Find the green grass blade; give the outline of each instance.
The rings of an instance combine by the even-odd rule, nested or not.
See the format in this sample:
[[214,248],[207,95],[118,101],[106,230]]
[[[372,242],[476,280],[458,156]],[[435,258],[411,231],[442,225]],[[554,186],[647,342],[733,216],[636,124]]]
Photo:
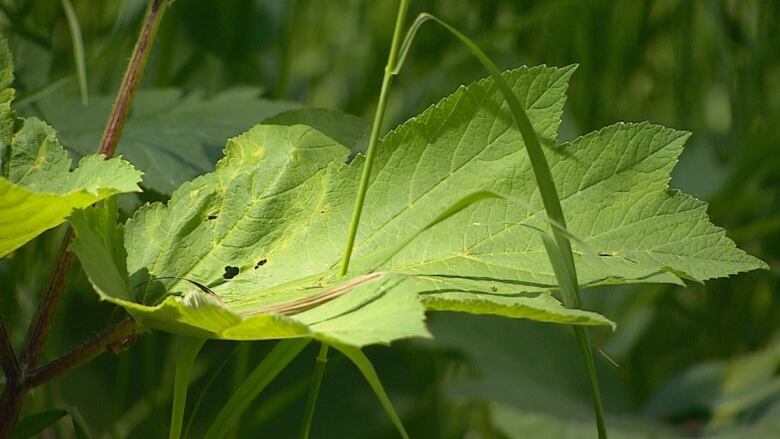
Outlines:
[[219,413],[203,438],[208,439],[216,439],[223,438],[238,420],[241,415],[250,404],[269,383],[305,348],[311,340],[302,338],[280,341],[246,379],[231,397]]
[[187,338],[182,340],[177,357],[175,369],[174,387],[171,420],[169,434],[169,439],[177,439],[181,437],[185,405],[192,367],[197,356],[207,339],[193,338]]
[[323,342],[316,360],[316,364],[309,393],[299,436],[302,439],[308,439],[311,432],[312,423],[320,388],[323,378],[328,355],[329,345]]
[[[546,212],[551,221],[560,225],[562,229],[566,230],[566,222],[551,172],[538,137],[522,105],[507,82],[503,78],[498,68],[476,44],[463,34],[445,22],[429,14],[423,13],[414,21],[418,28],[425,21],[435,21],[449,31],[467,47],[489,73],[507,102],[523,139]],[[566,234],[561,232],[558,227],[553,227],[552,231],[556,246],[546,240],[544,241],[562,293],[565,305],[569,307],[580,308],[579,288],[570,240]],[[603,439],[607,437],[598,383],[594,368],[592,351],[587,335],[582,328],[575,328],[575,333],[579,347],[583,355],[591,386],[593,390],[594,410],[596,415],[599,438]],[[550,253],[552,246],[558,250]],[[416,30],[408,35],[413,38]]]
[[190,432],[195,419],[197,419],[197,415],[202,404],[215,381],[230,361],[231,361],[238,351],[237,348],[232,351],[212,373],[198,397],[185,427],[183,437],[187,438],[190,437]]
[[603,402],[596,372],[592,349],[588,337],[587,333],[582,326],[572,326],[577,343],[584,361],[591,386],[591,390],[592,402],[596,416],[597,429],[600,439],[606,439],[607,435],[607,430],[604,417],[604,413]]
[[70,0],[62,0],[61,2],[66,18],[71,36],[77,75],[82,103],[84,105],[88,105],[88,89],[85,54],[81,29],[76,12]]
[[341,345],[333,345],[352,361],[364,376],[390,418],[400,434],[404,439],[408,439],[409,437],[387,394],[384,389],[378,376],[371,362],[360,349],[351,346]]
[[77,407],[73,406],[68,409],[71,420],[72,425],[74,430],[74,435],[76,439],[91,439],[92,436],[88,425],[83,417]]

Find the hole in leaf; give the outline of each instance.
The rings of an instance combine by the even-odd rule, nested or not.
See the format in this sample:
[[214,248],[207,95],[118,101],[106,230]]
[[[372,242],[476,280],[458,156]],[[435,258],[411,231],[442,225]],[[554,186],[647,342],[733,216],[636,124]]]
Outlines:
[[214,214],[211,214],[207,216],[207,220],[214,220],[218,218],[218,215]]
[[266,264],[268,259],[264,258],[260,260],[256,263],[254,269],[257,269],[262,266]]
[[223,269],[225,269],[225,273],[223,274],[223,278],[228,280],[233,278],[234,277],[239,274],[240,271],[238,267],[232,266],[227,266]]

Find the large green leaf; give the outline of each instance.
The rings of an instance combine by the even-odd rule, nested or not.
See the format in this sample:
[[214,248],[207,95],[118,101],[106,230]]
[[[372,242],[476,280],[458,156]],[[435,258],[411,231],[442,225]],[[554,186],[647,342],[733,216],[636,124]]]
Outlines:
[[52,128],[36,118],[31,118],[17,121],[16,114],[10,107],[15,94],[11,86],[13,79],[13,65],[7,43],[0,39],[0,257],[5,256],[46,230],[61,224],[74,208],[82,208],[118,193],[139,191],[138,183],[142,174],[121,158],[105,160],[103,156],[95,155],[85,156],[80,162],[78,168],[71,172],[71,160],[58,141]]
[[[295,103],[269,100],[258,98],[259,90],[251,88],[238,88],[207,97],[197,92],[186,94],[178,89],[157,89],[143,90],[138,93],[117,150],[145,173],[144,186],[169,195],[182,183],[204,173],[212,171],[226,139],[247,130],[264,119],[299,106]],[[112,108],[113,96],[90,96],[89,106],[85,106],[75,97],[54,97],[42,100],[35,105],[41,115],[57,129],[64,145],[80,156],[93,151],[102,134],[104,124]]]
[[[565,308],[551,294],[557,285],[539,233],[549,227],[520,134],[492,80],[482,80],[458,91],[387,135],[381,142],[356,243],[352,274],[339,286],[334,274],[342,249],[363,162],[361,155],[346,165],[350,147],[337,134],[342,123],[332,112],[308,111],[286,114],[284,120],[271,120],[230,141],[216,171],[185,184],[175,192],[167,206],[158,203],[142,207],[127,224],[124,239],[127,269],[135,281],[118,286],[99,282],[100,275],[84,265],[104,298],[122,304],[147,324],[165,329],[199,328],[218,338],[268,338],[303,335],[360,345],[423,333],[420,314],[412,304],[417,295],[432,309],[494,314],[563,323],[608,324],[604,316]],[[667,189],[669,174],[688,134],[648,124],[620,124],[546,151],[569,219],[569,232],[579,240],[575,257],[582,286],[618,283],[653,282],[681,283],[681,278],[701,280],[761,267],[765,264],[745,254],[707,220],[703,203]],[[530,120],[542,138],[553,144],[565,98],[565,88],[574,68],[521,68],[503,74],[526,107]],[[474,203],[431,228],[424,229],[469,193],[482,190],[501,195]],[[377,257],[420,231],[425,230],[383,266],[375,267]],[[313,308],[294,315],[278,314],[308,296]],[[335,291],[344,293],[330,303],[316,300]],[[77,226],[77,230],[88,239],[89,229]],[[90,252],[76,249],[83,261]],[[411,333],[398,325],[413,325]],[[105,259],[95,258],[97,268]]]
[[[169,202],[170,210],[159,204],[144,206],[128,224],[126,231],[116,223],[117,210],[109,202],[99,208],[75,212],[70,219],[78,235],[73,248],[102,298],[124,306],[139,322],[148,326],[192,336],[237,339],[268,339],[306,336],[356,346],[381,342],[387,343],[398,338],[428,335],[423,323],[423,307],[412,290],[399,288],[408,279],[403,274],[379,273],[348,279],[335,290],[340,296],[311,310],[303,303],[295,315],[287,316],[283,311],[272,313],[227,298],[219,298],[186,281],[172,280],[149,281],[149,272],[157,277],[182,275],[181,270],[162,253],[175,250],[188,257],[182,264],[207,255],[219,247],[214,245],[214,230],[202,236],[190,251],[176,248],[185,241],[170,243],[176,216],[197,229],[200,222],[209,227],[224,223],[226,215],[246,215],[241,212],[223,209],[216,213],[208,200],[215,201],[216,192],[207,193],[197,189],[224,179],[250,177],[242,182],[271,181],[273,190],[283,190],[285,184],[300,185],[318,171],[308,163],[319,163],[318,155],[340,154],[343,161],[350,151],[337,140],[346,141],[344,121],[333,112],[319,110],[302,113],[299,118],[320,129],[300,124],[288,124],[290,115],[282,115],[229,142],[226,159],[218,163],[218,171],[186,184]],[[332,283],[319,276],[255,294],[256,302],[269,295],[261,306],[273,305],[275,299],[296,298],[306,295],[329,294],[334,291]],[[266,144],[287,145],[301,143],[302,147],[270,148],[266,156],[267,166],[237,167],[228,166],[231,162],[257,159],[258,147]],[[232,202],[235,209],[252,207],[251,197],[258,196],[250,186],[219,189],[243,197],[250,197],[248,204],[235,200],[219,200],[227,204]],[[190,274],[181,277],[209,284],[222,277],[226,265],[220,262],[214,278],[207,281]],[[158,296],[162,281],[167,283],[165,290],[178,294]],[[259,269],[264,267],[258,256],[253,262]],[[206,196],[206,200],[193,199],[199,192]],[[206,253],[198,253],[197,246],[202,246]],[[253,288],[248,282],[243,282],[243,288]],[[127,266],[135,276],[128,278]],[[242,282],[237,279],[225,285]],[[191,218],[187,210],[197,214]],[[147,258],[159,259],[156,263]]]

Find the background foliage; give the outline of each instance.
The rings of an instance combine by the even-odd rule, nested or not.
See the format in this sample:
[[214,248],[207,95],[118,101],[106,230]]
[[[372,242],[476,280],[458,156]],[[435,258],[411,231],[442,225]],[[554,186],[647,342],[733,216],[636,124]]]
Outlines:
[[[559,142],[621,120],[648,120],[693,133],[670,184],[709,202],[712,222],[726,228],[738,245],[776,268],[780,251],[780,4],[766,0],[678,0],[606,1],[433,0],[413,2],[410,16],[423,10],[433,12],[471,36],[502,66],[580,64],[571,84]],[[154,190],[120,199],[126,213],[143,201],[162,198],[181,181],[211,169],[227,137],[239,133],[278,110],[300,105],[332,108],[369,118],[375,105],[396,5],[395,1],[176,0],[165,17],[143,85],[149,106],[137,108],[121,147],[127,151],[148,148],[198,145],[199,155],[185,157],[173,150],[146,185]],[[599,370],[614,437],[672,436],[773,437],[780,433],[780,332],[780,301],[777,268],[685,288],[663,285],[585,290],[586,306],[619,322],[618,330],[594,332],[596,343],[620,368],[599,357]],[[437,342],[417,341],[367,349],[413,437],[567,437],[592,428],[586,381],[568,328],[495,318],[436,314],[428,319]],[[93,150],[108,109],[104,102],[117,88],[146,4],[144,0],[106,2],[74,1],[85,45],[90,105],[81,107],[69,28],[59,0],[5,0],[0,3],[0,30],[9,40],[17,63],[18,112],[47,118],[62,135],[63,144],[74,153]],[[130,350],[117,356],[108,355],[35,391],[27,410],[76,407],[97,436],[158,437],[167,430],[177,339],[156,331],[144,334]],[[392,127],[463,84],[485,75],[481,68],[450,36],[432,27],[422,30],[392,93],[387,124]],[[394,430],[355,367],[336,355],[326,373],[314,427],[316,437],[394,437]],[[0,263],[0,309],[19,343],[49,275],[63,229],[48,232]],[[194,369],[193,401],[209,387],[192,428],[195,433],[211,419],[233,389],[270,348],[270,343],[208,342]],[[311,346],[244,416],[236,438],[260,431],[282,438],[296,434],[316,353]],[[80,270],[69,282],[67,298],[48,347],[48,358],[74,345],[122,314],[97,300]],[[176,129],[201,120],[198,134],[187,140]],[[263,105],[260,96],[288,102]],[[57,426],[64,436],[71,427],[62,420]]]

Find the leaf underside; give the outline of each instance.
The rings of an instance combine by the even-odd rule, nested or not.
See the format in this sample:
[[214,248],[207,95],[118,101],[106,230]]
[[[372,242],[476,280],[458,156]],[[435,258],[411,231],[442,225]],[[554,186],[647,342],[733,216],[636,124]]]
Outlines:
[[121,158],[106,159],[99,155],[90,155],[82,158],[77,169],[70,171],[71,160],[57,139],[54,130],[39,119],[33,118],[17,120],[16,113],[11,107],[15,92],[11,87],[13,80],[13,65],[6,41],[0,38],[0,257],[5,256],[43,232],[62,223],[73,209],[85,207],[118,193],[140,191],[141,173]]
[[[124,306],[143,323],[165,330],[222,338],[255,339],[307,336],[355,346],[426,335],[423,309],[483,313],[551,322],[594,325],[612,323],[598,314],[564,307],[552,294],[557,285],[538,231],[549,227],[522,140],[492,79],[485,79],[462,88],[388,134],[380,143],[357,238],[351,273],[341,284],[343,294],[300,312],[270,313],[305,297],[319,297],[340,288],[334,273],[340,257],[364,159],[360,154],[347,164],[351,145],[343,140],[344,119],[326,110],[303,110],[282,115],[230,140],[216,170],[181,186],[167,204],[144,205],[121,230],[107,210],[75,214],[74,225],[84,245],[75,248],[101,297]],[[575,68],[533,67],[506,72],[504,76],[527,109],[529,119],[547,145],[546,154],[556,180],[570,233],[585,244],[574,248],[581,286],[651,282],[680,283],[685,279],[700,281],[766,266],[735,247],[722,231],[708,222],[705,204],[668,188],[669,174],[689,134],[649,124],[618,124],[554,147],[568,81]],[[468,193],[487,190],[503,197],[479,201],[424,232],[371,275],[378,254],[420,230]],[[111,253],[118,268],[112,280],[97,271]],[[206,293],[191,281],[207,286]]]

